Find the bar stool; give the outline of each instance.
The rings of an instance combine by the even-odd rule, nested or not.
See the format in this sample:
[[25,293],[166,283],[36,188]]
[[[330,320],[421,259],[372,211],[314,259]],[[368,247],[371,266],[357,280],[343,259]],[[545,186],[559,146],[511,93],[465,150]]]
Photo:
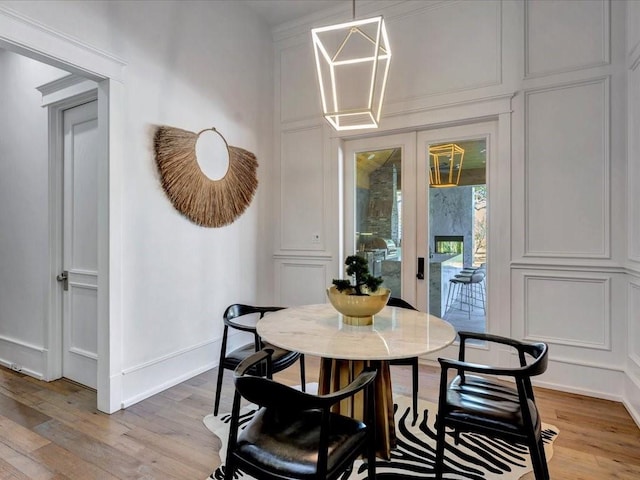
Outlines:
[[471,277],[472,274],[477,273],[484,273],[485,276],[480,283],[477,284],[477,288],[482,290],[481,294],[486,298],[486,263],[482,263],[478,268],[471,267],[465,268],[454,276],[458,278],[467,277]]
[[459,310],[464,310],[463,306],[466,305],[469,318],[471,318],[471,310],[476,306],[480,306],[486,314],[485,303],[485,298],[484,289],[482,284],[485,277],[485,272],[477,270],[469,275],[457,275],[453,278],[449,280],[449,290],[447,296],[446,311],[454,307],[454,303],[458,302],[460,306]]

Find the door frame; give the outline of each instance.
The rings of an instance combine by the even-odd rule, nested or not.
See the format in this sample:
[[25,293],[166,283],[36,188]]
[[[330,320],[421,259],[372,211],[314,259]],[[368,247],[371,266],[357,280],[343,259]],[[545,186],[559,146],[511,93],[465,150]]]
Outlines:
[[63,167],[64,159],[64,111],[98,99],[97,87],[86,92],[60,100],[48,106],[49,130],[49,230],[50,286],[50,310],[48,330],[48,357],[46,363],[46,380],[52,380],[61,378],[63,374],[63,313],[62,304],[63,288],[61,283],[57,281],[56,276],[63,270],[63,251],[64,243],[63,232],[64,210],[64,171]]
[[[112,413],[122,408],[122,267],[121,262],[123,245],[122,186],[124,155],[125,94],[124,73],[126,62],[35,21],[5,6],[0,5],[0,47],[98,82],[98,122],[101,156],[99,167],[98,203],[98,268],[100,275],[98,282],[98,374],[97,407],[101,412]],[[48,363],[51,346],[47,344],[43,350],[43,355]],[[48,318],[44,336],[48,344],[50,319]]]
[[[487,313],[487,330],[498,335],[511,336],[511,215],[511,169],[512,157],[510,96],[489,103],[485,115],[478,116],[472,115],[453,118],[449,122],[429,123],[425,120],[414,125],[405,127],[402,131],[416,134],[416,150],[418,146],[417,136],[421,133],[441,131],[450,128],[461,128],[486,125],[489,133],[494,137],[491,154],[494,159],[487,167],[488,200],[491,206],[488,221],[488,257],[487,282],[491,284],[490,292],[491,318]],[[344,236],[340,243],[346,247],[353,237],[353,228],[347,230],[347,213],[353,216],[353,193],[348,193],[347,169],[348,143],[371,141],[373,146],[375,140],[391,136],[393,132],[381,130],[372,137],[372,133],[359,137],[348,137],[336,133],[343,154],[345,182],[342,191],[345,214],[341,220]],[[503,348],[487,345],[475,345],[471,346],[471,357],[476,362],[489,364],[499,361],[512,362],[511,352]],[[435,354],[424,356],[425,361],[433,362],[438,356],[448,356],[454,359],[457,355],[457,347],[453,345]],[[417,251],[412,253],[414,262],[419,255]],[[415,275],[415,271],[408,271],[407,276]],[[339,268],[343,269],[341,257]],[[414,182],[416,190],[418,178]],[[426,243],[424,248],[428,256]]]

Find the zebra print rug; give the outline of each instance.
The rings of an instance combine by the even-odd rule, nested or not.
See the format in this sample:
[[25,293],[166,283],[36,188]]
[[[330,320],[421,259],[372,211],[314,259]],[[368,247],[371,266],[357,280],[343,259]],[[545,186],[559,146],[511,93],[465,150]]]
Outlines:
[[[389,480],[435,479],[434,466],[436,437],[434,423],[437,405],[420,399],[419,409],[422,413],[416,424],[412,426],[411,398],[394,394],[397,446],[392,452],[391,461],[379,460],[376,466],[376,477]],[[525,446],[492,439],[476,434],[461,433],[458,445],[454,444],[452,436],[447,435],[447,446],[445,452],[445,470],[443,478],[449,480],[516,480],[532,469],[528,448]],[[204,418],[205,426],[222,440],[222,446],[219,455],[223,461],[226,456],[226,444],[228,433],[229,414],[220,414],[217,418],[210,414]],[[547,461],[553,454],[552,444],[559,432],[556,427],[543,423],[543,434]],[[351,475],[347,475],[340,480],[361,480],[367,478],[366,463],[360,459],[355,464]],[[224,465],[220,465],[207,479],[224,480]],[[243,407],[247,415],[251,415],[256,411],[254,407]],[[247,480],[253,478],[238,471],[238,479]]]

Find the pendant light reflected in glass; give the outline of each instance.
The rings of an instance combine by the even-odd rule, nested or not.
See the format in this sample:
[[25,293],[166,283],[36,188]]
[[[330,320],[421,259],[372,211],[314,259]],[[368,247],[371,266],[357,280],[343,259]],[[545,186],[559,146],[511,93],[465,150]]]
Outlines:
[[431,187],[443,188],[448,187],[453,187],[459,184],[464,157],[464,149],[454,143],[434,146],[429,147],[429,183]]
[[312,35],[323,113],[328,122],[337,130],[351,130],[378,127],[388,75],[391,55],[387,33],[383,16],[378,16],[361,20],[355,20],[355,0],[353,0],[353,20],[345,23],[312,29]]

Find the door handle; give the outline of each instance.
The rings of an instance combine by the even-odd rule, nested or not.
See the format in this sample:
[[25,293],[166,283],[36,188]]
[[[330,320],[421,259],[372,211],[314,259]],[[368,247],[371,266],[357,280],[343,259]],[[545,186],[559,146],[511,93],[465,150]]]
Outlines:
[[56,276],[56,280],[59,282],[63,282],[63,287],[64,291],[68,291],[69,287],[68,272],[66,270]]
[[417,276],[416,274],[417,279],[423,280],[425,278],[424,275],[424,257],[418,257],[418,267]]

